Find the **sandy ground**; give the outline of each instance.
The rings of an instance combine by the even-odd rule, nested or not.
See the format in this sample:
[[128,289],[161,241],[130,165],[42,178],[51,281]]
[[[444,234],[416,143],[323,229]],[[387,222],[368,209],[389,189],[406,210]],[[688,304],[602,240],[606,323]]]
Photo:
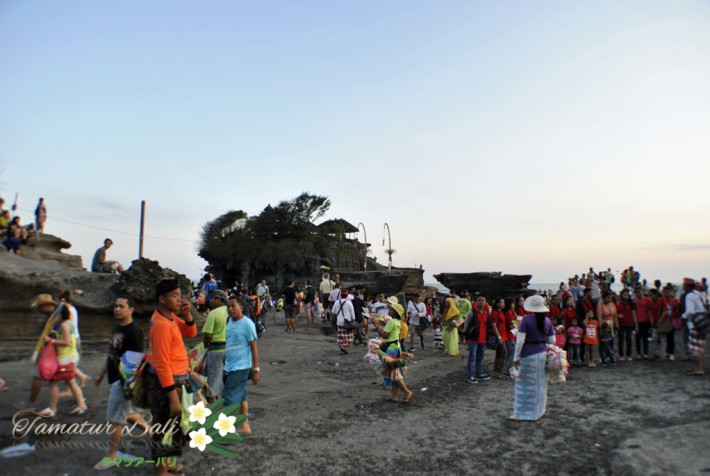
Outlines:
[[[430,346],[416,351],[417,361],[409,366],[408,386],[416,392],[410,406],[385,401],[387,393],[379,388],[380,380],[362,359],[365,347],[353,347],[349,355],[341,356],[333,338],[321,325],[309,333],[301,325],[295,335],[283,332],[283,314],[277,314],[278,325],[268,318],[269,330],[260,343],[262,383],[248,388],[254,434],[235,448],[240,457],[232,459],[186,447],[182,461],[187,467],[187,474],[468,474],[533,474],[578,475],[595,474],[638,475],[655,474],[694,475],[710,473],[710,377],[685,377],[686,362],[624,362],[613,368],[573,369],[569,382],[549,387],[547,415],[537,423],[518,423],[507,421],[512,410],[513,381],[494,380],[473,385],[465,382],[465,347],[460,358],[445,357]],[[100,449],[72,448],[65,445],[104,444],[106,437],[29,438],[65,444],[64,449],[42,449],[25,456],[0,460],[0,474],[32,475],[95,474],[90,468],[103,456]],[[13,404],[28,397],[31,367],[26,360],[3,361],[1,375],[13,389],[0,393],[0,447],[28,441],[12,439]],[[106,383],[96,390],[91,383],[84,389],[91,412],[79,418],[66,415],[73,406],[71,399],[62,399],[56,422],[103,422],[108,389]],[[103,363],[105,345],[88,345],[80,367],[94,374]],[[145,467],[111,469],[104,474],[151,474]],[[140,444],[131,451],[141,457],[149,454]],[[46,407],[48,393],[44,390],[37,407]],[[486,353],[485,365],[491,367],[493,352]],[[434,336],[429,333],[426,343],[431,344]]]

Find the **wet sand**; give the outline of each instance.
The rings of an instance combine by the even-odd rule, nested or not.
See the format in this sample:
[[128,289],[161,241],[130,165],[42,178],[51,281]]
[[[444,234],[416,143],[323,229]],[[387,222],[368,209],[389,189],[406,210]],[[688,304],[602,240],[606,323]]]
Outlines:
[[[710,436],[710,377],[688,377],[684,373],[689,364],[678,361],[620,363],[615,367],[572,370],[569,382],[550,386],[547,413],[538,423],[518,423],[507,421],[512,411],[513,381],[499,379],[472,385],[465,381],[465,346],[461,346],[461,358],[446,357],[433,350],[433,332],[427,333],[427,348],[416,352],[417,361],[410,365],[407,383],[415,393],[411,406],[386,402],[387,392],[379,388],[381,380],[363,360],[365,347],[352,347],[349,355],[340,355],[334,337],[326,334],[326,326],[319,324],[309,333],[300,322],[296,335],[283,331],[283,313],[267,318],[268,332],[259,343],[263,381],[248,387],[253,435],[234,447],[240,456],[233,459],[185,447],[183,461],[189,474],[435,474],[696,474],[710,471],[710,452],[706,449]],[[91,468],[103,455],[100,449],[42,449],[22,457],[0,460],[4,474],[31,475],[96,474]],[[0,393],[0,446],[5,447],[17,442],[12,439],[13,404],[28,397],[31,367],[26,360],[4,361],[0,374],[13,389]],[[105,383],[97,390],[91,382],[84,390],[90,410],[85,416],[68,416],[74,400],[62,398],[56,422],[104,422],[108,388]],[[80,368],[94,375],[104,362],[106,344],[86,345]],[[30,441],[102,445],[107,437],[32,437]],[[105,474],[151,474],[146,465],[139,468],[110,469]],[[148,452],[139,444],[131,452],[148,459]],[[47,392],[44,388],[36,409],[47,405]],[[486,352],[485,367],[490,370],[494,352]]]

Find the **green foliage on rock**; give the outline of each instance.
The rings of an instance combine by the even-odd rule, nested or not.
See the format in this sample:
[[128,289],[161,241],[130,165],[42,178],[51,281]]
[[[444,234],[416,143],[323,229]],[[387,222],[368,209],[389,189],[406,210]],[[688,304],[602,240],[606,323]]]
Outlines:
[[200,256],[211,263],[219,262],[225,264],[227,268],[234,268],[245,262],[256,268],[270,268],[278,263],[294,270],[305,269],[308,258],[314,256],[327,245],[327,238],[311,223],[325,214],[331,205],[327,197],[304,193],[289,201],[282,201],[275,207],[267,206],[258,216],[250,217],[243,210],[230,211],[209,222],[203,226],[199,251]]

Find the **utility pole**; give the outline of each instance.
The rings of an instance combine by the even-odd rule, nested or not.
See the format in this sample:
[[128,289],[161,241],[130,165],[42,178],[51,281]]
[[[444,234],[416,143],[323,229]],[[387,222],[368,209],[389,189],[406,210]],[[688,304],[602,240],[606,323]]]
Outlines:
[[141,212],[140,227],[139,250],[139,259],[143,258],[144,237],[145,219],[145,207],[146,203],[144,199],[141,203]]

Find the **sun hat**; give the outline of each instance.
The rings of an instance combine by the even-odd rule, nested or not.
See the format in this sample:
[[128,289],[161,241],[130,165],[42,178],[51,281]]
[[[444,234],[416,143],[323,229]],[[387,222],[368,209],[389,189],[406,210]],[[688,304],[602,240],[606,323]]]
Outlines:
[[538,295],[533,295],[525,299],[523,307],[525,311],[536,313],[541,312],[549,312],[549,309],[545,303],[544,298]]
[[399,302],[396,296],[391,296],[386,299],[387,303],[391,305],[398,304],[399,304]]
[[392,303],[388,301],[388,306],[395,310],[401,319],[403,317],[404,313],[404,309],[400,304],[396,303]]
[[58,305],[58,301],[57,303],[50,294],[38,294],[31,304],[31,307],[41,307],[48,304]]

